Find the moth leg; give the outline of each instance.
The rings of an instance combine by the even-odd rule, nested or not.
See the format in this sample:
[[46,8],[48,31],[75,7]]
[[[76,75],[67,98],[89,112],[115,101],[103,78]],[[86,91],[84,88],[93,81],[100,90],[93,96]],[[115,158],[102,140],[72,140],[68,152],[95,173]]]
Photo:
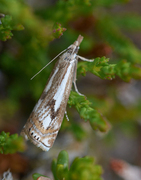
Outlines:
[[67,111],[65,111],[65,115],[68,122],[69,120],[69,118],[67,114]]
[[78,58],[84,61],[93,62],[95,60],[93,59],[88,59],[81,56],[77,55]]
[[79,92],[77,88],[76,82],[76,78],[77,68],[77,59],[75,62],[74,71],[73,78],[73,82],[75,90],[79,95],[84,96],[84,95]]

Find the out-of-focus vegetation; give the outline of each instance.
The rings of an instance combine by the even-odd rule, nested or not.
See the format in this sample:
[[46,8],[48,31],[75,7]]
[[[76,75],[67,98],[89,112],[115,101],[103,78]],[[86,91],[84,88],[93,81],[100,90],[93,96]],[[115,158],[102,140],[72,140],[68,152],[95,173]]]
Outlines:
[[[68,180],[82,180],[89,179],[98,180],[102,180],[101,176],[102,172],[102,168],[98,165],[95,165],[94,162],[94,158],[89,156],[84,157],[82,158],[78,158],[80,157],[75,158],[71,165],[70,169],[69,166],[69,160],[68,153],[65,151],[61,151],[58,156],[58,158],[53,160],[52,163],[52,170],[54,177],[55,180],[59,180],[63,179]],[[40,174],[33,174],[33,179],[36,180],[42,175]]]
[[[30,78],[60,52],[66,48],[75,41],[79,34],[85,37],[80,47],[79,55],[89,58],[95,58],[94,63],[86,62],[78,62],[78,81],[81,74],[86,75],[87,71],[95,75],[92,77],[98,77],[101,84],[98,83],[96,79],[90,81],[93,90],[89,90],[90,86],[88,86],[85,96],[80,96],[72,90],[68,103],[70,107],[74,106],[78,112],[81,118],[90,123],[92,129],[104,132],[112,128],[106,137],[110,139],[114,140],[114,126],[118,126],[122,130],[127,133],[134,134],[138,134],[138,124],[141,114],[140,110],[141,106],[140,96],[137,89],[130,93],[126,86],[122,86],[123,82],[134,83],[141,79],[141,51],[133,42],[129,35],[141,31],[141,16],[136,13],[129,13],[121,12],[120,14],[116,12],[115,7],[125,7],[131,1],[125,0],[66,0],[58,0],[54,3],[51,1],[43,1],[45,5],[40,5],[38,1],[34,5],[28,1],[22,0],[0,0],[0,11],[3,15],[0,20],[0,84],[1,88],[0,103],[0,131],[4,130],[13,133],[19,133],[23,124],[33,108],[39,97],[44,87],[48,77],[53,67],[54,63],[51,64],[34,79],[30,82]],[[3,131],[0,136],[0,149],[1,153],[14,153],[18,151],[24,150],[23,140],[15,134],[11,136]],[[80,122],[76,122],[72,119],[74,112],[70,110],[70,122],[64,121],[62,127],[62,131],[67,130],[73,134],[76,139],[83,142],[85,138],[89,138],[88,133],[82,126]],[[94,162],[90,159],[86,157],[84,158],[76,159],[70,167],[74,167],[74,171],[68,170],[71,177],[77,168],[80,169],[79,160],[81,163]],[[69,174],[64,172],[61,165],[60,169],[53,171],[54,179],[63,179],[55,174],[63,171],[62,175]],[[94,168],[92,171],[96,175],[98,171]]]
[[9,133],[5,133],[4,130],[2,133],[1,131],[0,138],[0,153],[5,154],[14,153],[18,151],[22,151],[21,152],[25,149],[23,141],[23,138],[22,137],[18,137],[18,135],[16,134],[14,134],[10,136]]

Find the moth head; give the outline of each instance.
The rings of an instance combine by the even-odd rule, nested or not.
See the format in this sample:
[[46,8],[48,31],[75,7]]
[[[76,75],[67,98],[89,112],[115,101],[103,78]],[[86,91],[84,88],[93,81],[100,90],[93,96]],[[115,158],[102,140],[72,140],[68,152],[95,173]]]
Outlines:
[[83,39],[83,36],[79,35],[77,39],[73,44],[73,45],[78,46],[79,46]]
[[77,42],[76,40],[73,44],[73,46],[79,46],[78,40]]

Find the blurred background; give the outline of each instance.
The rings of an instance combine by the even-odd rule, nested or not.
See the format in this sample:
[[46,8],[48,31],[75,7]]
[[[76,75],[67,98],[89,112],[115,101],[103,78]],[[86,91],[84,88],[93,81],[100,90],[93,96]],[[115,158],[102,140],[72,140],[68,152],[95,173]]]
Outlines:
[[112,73],[108,68],[100,74],[96,68],[97,75],[87,72],[86,77],[82,76],[78,62],[78,67],[77,86],[80,92],[85,95],[91,103],[91,107],[97,110],[105,119],[109,127],[107,132],[94,131],[88,122],[81,118],[75,107],[67,107],[67,111],[70,121],[64,118],[61,129],[53,146],[49,152],[44,152],[29,142],[24,145],[24,152],[11,154],[0,154],[0,174],[10,168],[15,178],[20,179],[32,179],[31,175],[35,172],[49,176],[53,179],[50,168],[52,159],[57,157],[60,150],[64,150],[68,151],[70,163],[77,156],[82,157],[88,155],[94,157],[97,164],[101,165],[103,169],[103,179],[108,180],[119,180],[124,178],[118,176],[114,171],[114,167],[110,165],[112,159],[121,159],[133,165],[141,167],[141,72],[140,68],[141,62],[141,0],[90,0],[76,0],[55,0],[49,1],[43,0],[39,1],[35,0],[0,0],[0,13],[6,15],[4,30],[7,34],[5,37],[0,34],[1,39],[0,44],[0,131],[10,132],[10,134],[20,133],[33,108],[40,96],[55,62],[52,63],[31,81],[30,78],[59,53],[66,48],[76,40],[79,34],[85,37],[80,47],[79,55],[88,58],[106,57],[110,59],[108,64],[118,64],[118,69]]

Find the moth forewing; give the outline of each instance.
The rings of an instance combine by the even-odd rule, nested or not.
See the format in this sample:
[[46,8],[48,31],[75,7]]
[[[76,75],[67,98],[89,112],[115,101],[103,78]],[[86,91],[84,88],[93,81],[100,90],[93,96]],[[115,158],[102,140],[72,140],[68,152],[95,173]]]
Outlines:
[[79,34],[77,41],[76,41],[66,49],[66,52],[61,55],[54,68],[50,76],[43,92],[26,123],[21,133],[24,137],[30,139],[33,144],[34,144],[41,148],[42,150],[47,151],[51,148],[55,140],[61,125],[66,109],[67,103],[70,93],[73,81],[75,85],[77,64],[77,54],[79,47],[80,44],[83,39],[84,38],[80,35]]

